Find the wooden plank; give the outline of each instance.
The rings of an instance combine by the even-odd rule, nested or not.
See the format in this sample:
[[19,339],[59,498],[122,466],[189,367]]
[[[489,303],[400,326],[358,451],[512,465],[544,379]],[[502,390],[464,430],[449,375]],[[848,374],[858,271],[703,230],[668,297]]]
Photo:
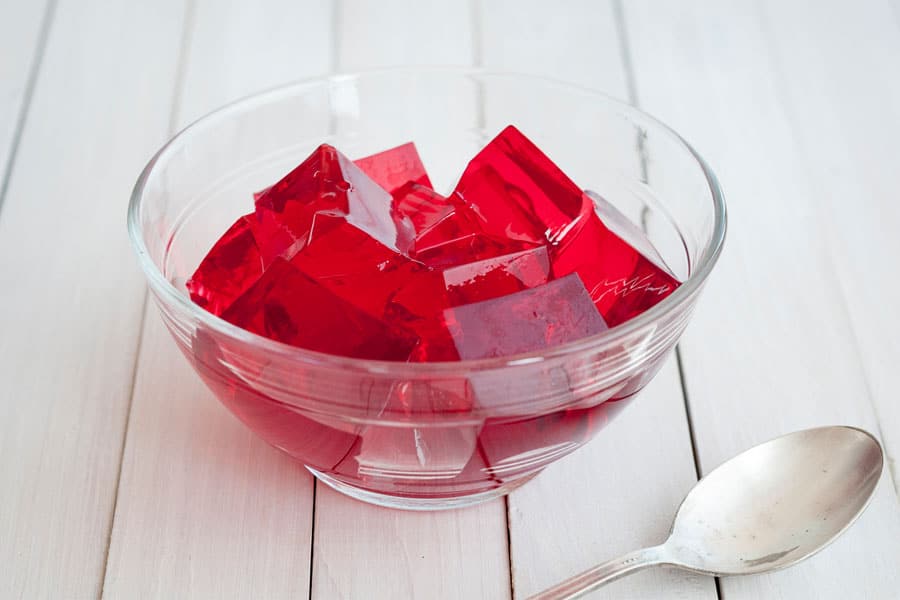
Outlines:
[[317,493],[313,583],[313,598],[383,599],[404,598],[503,598],[509,596],[508,561],[506,550],[506,521],[502,499],[471,508],[447,512],[411,513],[366,505],[346,497],[319,483]]
[[336,69],[342,71],[351,71],[398,65],[470,65],[475,59],[473,13],[468,6],[436,0],[409,2],[405,0],[387,0],[374,3],[361,0],[343,0],[335,4],[339,10],[336,18],[337,34],[336,42],[337,56]]
[[[317,489],[312,598],[503,598],[509,596],[506,518],[502,499],[466,510],[426,514],[391,511],[353,501],[320,484]],[[337,70],[354,70],[409,62],[467,64],[473,58],[471,16],[464,3],[376,3],[344,1],[340,3]]]
[[[900,246],[900,209],[893,199],[900,183],[900,153],[896,141],[900,133],[900,79],[895,75],[900,61],[900,5],[873,1],[854,6],[829,1],[804,17],[802,2],[791,2],[766,6],[763,25],[772,48],[775,72],[798,144],[800,161],[805,167],[817,202],[825,202],[830,209],[824,212],[826,233],[859,349],[871,399],[874,403],[896,491],[900,493],[900,406],[895,395],[900,386],[900,371],[895,367],[900,356],[900,322],[895,309],[900,303],[900,284],[890,273],[896,272]],[[812,25],[789,30],[790,25],[809,20]]]
[[[513,579],[516,598],[525,597],[604,560],[639,547],[658,543],[666,537],[675,508],[696,479],[683,399],[674,356],[650,387],[589,445],[552,466],[532,482],[509,496]],[[483,58],[485,67],[502,70],[525,71],[562,79],[601,90],[621,98],[628,98],[628,86],[614,10],[610,2],[567,2],[565,10],[549,10],[541,3],[504,1],[483,3]],[[657,598],[662,597],[716,598],[713,580],[672,571],[646,571],[595,593],[593,597]],[[488,109],[502,114],[503,102]]]
[[[572,455],[549,467],[532,482],[512,494],[509,501],[513,575],[517,598],[524,598],[603,561],[639,548],[659,544],[666,538],[677,506],[696,481],[689,436],[680,394],[677,365],[673,357],[648,387],[607,429],[600,432],[595,440]],[[630,576],[594,593],[595,598],[717,598],[713,579],[672,570],[650,570]]]
[[17,134],[21,130],[30,79],[37,65],[41,51],[41,35],[42,23],[49,18],[47,11],[48,1],[20,2],[13,0],[4,0],[0,5],[0,193],[2,193],[13,148]]
[[0,340],[0,490],[0,564],[4,565],[0,596],[19,598],[86,598],[99,594],[113,506],[144,295],[141,277],[131,257],[123,225],[126,201],[135,177],[150,152],[164,141],[181,33],[183,8],[181,1],[147,3],[62,0],[58,6],[0,219],[0,314],[6,315]]
[[[309,584],[313,489],[311,476],[301,466],[259,440],[220,405],[177,351],[152,304],[145,324],[104,591],[106,598],[175,597],[222,598],[273,598],[306,597]],[[263,88],[328,71],[331,15],[329,2],[298,4],[282,0],[254,4],[200,0],[195,7],[183,71],[182,89],[174,122],[179,126],[220,105]],[[303,22],[307,34],[297,35],[296,24]]]
[[[842,285],[831,259],[832,239],[824,222],[818,174],[804,170],[796,129],[785,104],[784,82],[773,76],[782,67],[755,3],[749,1],[726,6],[711,2],[674,6],[638,1],[624,6],[641,104],[685,134],[716,168],[728,196],[731,219],[728,246],[683,343],[687,383],[701,466],[704,473],[749,445],[788,431],[816,425],[846,423],[878,432],[878,422],[866,397],[868,386],[842,293]],[[803,598],[892,597],[900,587],[896,558],[900,552],[900,512],[890,483],[884,483],[861,520],[830,548],[800,566],[770,575],[722,580],[723,595],[728,598]],[[799,9],[782,13],[772,4],[771,19],[786,19],[782,32],[822,27],[824,22]],[[798,82],[794,94],[803,100],[800,111],[822,101],[820,94]],[[844,47],[849,53],[860,44],[849,42]],[[850,59],[861,66],[863,57]]]

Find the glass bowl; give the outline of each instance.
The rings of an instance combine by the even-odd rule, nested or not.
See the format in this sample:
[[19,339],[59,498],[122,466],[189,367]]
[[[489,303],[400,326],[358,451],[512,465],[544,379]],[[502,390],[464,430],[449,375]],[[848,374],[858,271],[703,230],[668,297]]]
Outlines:
[[[657,372],[686,325],[699,294],[721,250],[725,229],[725,205],[714,175],[695,151],[672,130],[639,110],[594,91],[538,77],[473,69],[414,68],[385,70],[309,80],[255,95],[214,112],[181,131],[153,157],[136,183],[128,213],[128,230],[154,299],[176,343],[217,397],[244,423],[266,441],[297,459],[323,482],[352,497],[377,504],[408,509],[439,509],[463,506],[502,495],[536,475],[541,469],[585,444],[611,420]],[[675,292],[643,314],[604,333],[539,352],[501,358],[444,363],[403,363],[343,358],[284,345],[238,328],[191,303],[184,284],[210,247],[237,217],[252,210],[252,194],[277,181],[324,141],[355,159],[413,140],[438,191],[448,191],[476,151],[507,125],[512,123],[539,145],[576,183],[594,192],[602,215],[610,203],[644,231],[672,272],[684,282]]]

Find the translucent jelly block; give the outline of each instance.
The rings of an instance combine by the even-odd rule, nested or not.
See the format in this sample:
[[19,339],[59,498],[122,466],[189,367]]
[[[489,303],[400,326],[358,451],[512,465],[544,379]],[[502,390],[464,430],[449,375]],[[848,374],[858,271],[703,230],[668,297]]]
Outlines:
[[354,163],[375,182],[393,195],[397,189],[410,182],[431,188],[432,186],[414,143],[410,142],[400,146],[366,157],[355,160]]
[[610,327],[615,326],[647,310],[674,291],[680,284],[674,277],[645,257],[606,227],[596,214],[591,199],[585,195],[583,213],[577,224],[553,251],[551,256],[553,273],[556,278],[576,272],[583,282],[596,306]]
[[446,308],[500,297],[547,283],[549,270],[549,259],[545,247],[536,248],[445,269],[416,273],[391,295],[385,315],[387,320],[415,332],[420,340],[409,360],[416,362],[432,361],[451,361],[460,359],[443,314]]
[[409,357],[410,362],[435,362],[460,360],[457,351],[443,320],[443,311],[450,305],[441,271],[429,270],[416,273],[391,292],[386,304],[385,313],[385,320],[394,325],[414,332],[420,340]]
[[451,307],[492,299],[542,285],[547,283],[550,270],[548,253],[544,246],[469,263],[445,269],[442,273]]
[[[418,237],[454,214],[457,207],[445,197],[439,194],[429,187],[413,181],[409,181],[395,190],[393,194],[393,206],[398,213],[409,218]],[[470,228],[476,227],[474,221],[469,224],[470,219],[461,218],[453,221],[456,228],[450,232],[458,235],[469,232]]]
[[520,420],[505,419],[495,423],[490,420],[486,423],[479,437],[479,446],[484,464],[483,470],[501,482],[538,469],[577,449],[592,438],[594,434],[608,422],[608,408],[611,403],[604,403],[585,409],[569,409],[534,417],[524,417]]
[[590,190],[585,190],[585,194],[590,198],[594,205],[595,211],[599,216],[602,222],[607,228],[649,260],[666,272],[672,274],[671,270],[643,230],[627,217],[617,208],[597,193]]
[[337,217],[366,233],[370,237],[397,252],[405,252],[413,238],[412,226],[406,219],[396,219],[393,213],[390,194],[377,184],[348,159],[331,146],[323,143],[307,159],[282,179],[256,198],[256,212],[262,218],[272,215],[277,223],[288,231],[297,243],[296,252],[311,243],[320,233],[320,226],[329,227],[334,225],[333,219],[318,219],[324,216]]
[[607,326],[577,275],[572,274],[544,285],[491,300],[469,304],[445,310],[444,316],[460,357],[464,359],[499,357],[540,350],[583,338],[606,330]]
[[457,198],[447,198],[422,185],[410,183],[396,191],[394,195],[394,204],[397,214],[408,217],[412,223],[416,234],[409,256],[431,267],[444,267],[462,264],[516,251],[529,247],[519,242],[489,235],[484,230],[477,216]]
[[419,480],[424,481],[453,478],[461,472],[470,459],[475,448],[478,430],[472,427],[453,426],[421,428],[376,425],[368,428],[362,436],[362,444],[360,452],[356,459],[358,463],[358,474],[363,477],[378,477],[405,480]]
[[499,237],[540,244],[548,242],[555,243],[579,214],[581,207],[581,190],[545,155],[515,127],[508,126],[471,160],[453,192],[478,214],[487,233]]
[[234,361],[233,354],[224,350],[219,342],[227,346],[229,341],[199,328],[191,342],[191,351],[189,355],[197,371],[217,396],[233,413],[266,441],[316,469],[325,470],[333,468],[342,461],[359,439],[354,430],[346,431],[323,424],[303,414],[295,407],[275,400],[258,391],[224,366]]
[[239,218],[213,246],[186,284],[193,302],[219,316],[238,297],[258,280],[267,266],[277,257],[276,248],[290,247],[292,238],[268,217],[262,222],[256,214],[252,213]]
[[414,335],[373,318],[329,291],[282,259],[277,259],[265,272],[262,277],[223,313],[223,319],[247,330],[281,342],[317,351],[350,357],[406,361],[417,341]]
[[365,477],[390,477],[413,482],[426,483],[430,480],[452,478],[459,474],[469,461],[475,449],[480,423],[469,425],[454,424],[444,427],[438,426],[440,421],[421,427],[403,424],[404,419],[412,422],[427,421],[437,414],[464,413],[471,409],[473,398],[466,379],[428,380],[396,383],[381,417],[396,424],[368,426],[362,434],[362,446],[357,458],[359,475]]
[[219,316],[227,308],[262,275],[264,267],[260,249],[251,228],[251,222],[247,215],[238,219],[214,245],[186,284],[194,303]]
[[318,215],[316,219],[315,234],[304,248],[291,259],[293,265],[336,295],[378,319],[385,314],[386,306],[392,294],[419,273],[427,272],[427,268],[372,238],[365,232],[349,223],[342,216]]

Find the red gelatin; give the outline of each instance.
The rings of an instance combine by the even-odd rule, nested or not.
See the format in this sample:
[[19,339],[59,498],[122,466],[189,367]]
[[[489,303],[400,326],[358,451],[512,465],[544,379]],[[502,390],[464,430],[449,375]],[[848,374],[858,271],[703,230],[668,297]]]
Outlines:
[[451,307],[493,299],[548,283],[550,269],[548,253],[544,246],[469,263],[445,269],[442,274]]
[[338,296],[378,318],[382,317],[388,296],[413,274],[424,267],[406,257],[413,238],[413,228],[409,220],[393,210],[391,196],[348,159],[328,145],[322,145],[302,164],[257,199],[257,214],[262,218],[273,219],[298,240],[293,252],[280,255],[290,259],[294,266]]
[[581,218],[552,253],[552,268],[554,276],[560,277],[576,272],[580,276],[592,299],[609,326],[615,326],[649,309],[676,289],[680,284],[674,277],[645,257],[607,228],[594,211],[593,201],[585,194]]
[[419,340],[409,358],[409,362],[430,362],[459,361],[459,356],[442,318],[443,310],[450,306],[440,270],[428,270],[417,274],[395,289],[388,298],[385,309],[385,321],[400,327],[415,332]]
[[396,191],[394,195],[394,206],[399,215],[409,217],[417,234],[409,255],[431,267],[444,267],[463,264],[521,250],[530,246],[517,241],[495,237],[486,233],[476,215],[458,199],[453,197],[447,198],[422,185],[410,183]]
[[608,325],[615,326],[648,309],[674,290],[679,284],[674,278],[606,228],[594,211],[593,203],[558,167],[518,130],[510,125],[485,147],[468,166],[454,192],[469,204],[481,218],[487,231],[526,241],[545,242],[550,245],[553,275],[558,278],[577,271]]
[[341,217],[320,214],[317,218],[316,234],[302,251],[297,253],[291,261],[293,265],[336,295],[377,318],[381,318],[385,313],[387,302],[396,290],[417,275],[427,273],[427,268],[379,242],[360,229],[350,224]]
[[220,315],[236,298],[250,287],[262,274],[265,268],[278,256],[276,249],[291,246],[291,237],[271,220],[261,222],[257,215],[252,213],[239,218],[213,246],[186,285],[193,301],[213,314]]
[[417,341],[414,335],[397,327],[393,327],[368,315],[329,291],[282,259],[277,259],[258,280],[221,315],[225,320],[254,333],[285,343],[317,351],[351,357],[403,361],[407,359]]
[[447,308],[500,297],[547,283],[549,271],[549,259],[545,247],[527,250],[450,268],[441,271],[435,270],[419,273],[414,276],[391,296],[386,314],[389,321],[400,323],[405,328],[415,332],[420,340],[409,360],[415,362],[460,360],[443,313]]
[[376,183],[393,195],[402,186],[410,182],[430,188],[432,186],[414,143],[410,142],[400,146],[366,157],[355,160],[354,163]]
[[468,359],[499,357],[534,351],[580,339],[606,330],[607,326],[577,275],[572,274],[544,285],[498,298],[445,310],[444,315],[461,358]]
[[[658,301],[659,268],[613,233],[586,205],[582,192],[518,131],[509,127],[476,158],[449,199],[435,193],[411,143],[352,163],[329,146],[322,146],[282,181],[257,195],[257,214],[241,218],[214,247],[190,282],[192,298],[239,326],[284,342],[338,355],[400,361],[476,359],[535,351],[595,334]],[[352,401],[371,410],[371,423],[364,426],[313,413],[279,399],[280,389],[299,395],[323,385],[314,371],[278,373],[254,350],[210,343],[204,352],[199,330],[192,357],[199,371],[237,415],[271,443],[338,480],[391,494],[424,497],[481,492],[527,474],[583,444],[623,402],[614,402],[642,387],[649,376],[642,371],[613,390],[573,389],[567,367],[551,366],[526,378],[488,370],[466,378],[402,382],[383,390],[367,386]],[[559,399],[566,409],[537,416],[529,409],[465,426],[428,418],[435,413],[454,412],[464,416],[478,403],[509,403],[527,393],[538,400]],[[587,290],[596,291],[596,308]],[[234,368],[243,361],[251,368]]]
[[672,271],[649,239],[646,233],[613,205],[597,193],[587,189],[584,194],[593,202],[595,211],[604,225],[613,233],[650,261],[667,273],[671,275]]
[[251,227],[251,216],[241,216],[216,243],[203,260],[196,271],[186,284],[193,301],[213,314],[219,315],[226,309],[262,275],[264,268],[261,253]]
[[559,168],[516,128],[509,125],[471,160],[453,192],[478,214],[486,231],[494,236],[538,244],[555,243],[580,213],[582,192]]
[[[256,200],[256,211],[262,220],[270,216],[298,242],[294,252],[300,251],[328,229],[340,222],[346,222],[364,232],[374,240],[399,253],[406,251],[412,240],[413,232],[411,224],[406,219],[395,219],[391,205],[391,196],[348,159],[331,146],[323,143],[302,163],[281,180],[262,193]],[[286,259],[292,256],[281,254]],[[338,217],[330,219],[319,217]]]
[[500,482],[514,478],[518,472],[532,468],[536,462],[550,462],[572,452],[591,439],[596,432],[608,423],[610,409],[615,406],[616,402],[607,402],[586,408],[562,410],[548,414],[527,417],[514,421],[509,420],[495,424],[490,419],[485,425],[479,437],[479,445],[484,463],[484,470]]
[[[358,464],[358,474],[362,477],[392,477],[399,474],[406,478],[445,479],[457,476],[469,461],[475,448],[479,426],[416,427],[375,424],[367,428],[356,460]],[[471,407],[473,399],[467,381],[463,379],[434,380],[402,382],[395,385],[381,417],[387,421],[426,421],[434,414],[451,412],[466,413]]]

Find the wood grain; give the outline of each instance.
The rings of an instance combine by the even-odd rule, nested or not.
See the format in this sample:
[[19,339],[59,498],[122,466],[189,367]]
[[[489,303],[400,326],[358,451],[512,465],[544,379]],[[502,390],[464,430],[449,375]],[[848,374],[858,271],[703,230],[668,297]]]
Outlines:
[[2,193],[16,138],[23,124],[30,80],[36,68],[43,50],[41,36],[42,23],[50,18],[47,1],[19,2],[12,0],[3,0],[0,4],[0,193]]
[[63,1],[59,4],[0,218],[0,311],[4,320],[0,346],[0,491],[0,562],[3,566],[0,596],[18,598],[95,598],[100,589],[133,372],[143,296],[141,277],[130,254],[123,224],[127,199],[135,177],[149,153],[164,141],[177,60],[183,10],[181,1],[139,2]]
[[[304,598],[309,590],[313,487],[312,478],[304,468],[256,438],[219,404],[180,355],[151,304],[144,329],[104,592],[107,598]],[[203,0],[196,2],[183,61],[183,77],[173,123],[181,125],[222,104],[264,88],[328,71],[330,40],[331,10],[327,2],[302,5],[278,0],[252,4]],[[302,22],[309,28],[308,35],[296,36],[296,24]]]
[[[756,4],[749,1],[726,6],[706,1],[672,7],[644,1],[624,5],[640,103],[684,134],[711,161],[723,184],[730,207],[730,231],[726,250],[683,343],[687,384],[702,472],[706,472],[744,448],[788,431],[822,424],[851,424],[878,432],[878,421],[866,396],[868,385],[832,256],[832,238],[825,227],[826,209],[804,164],[794,124],[785,104],[785,89],[776,74],[779,67]],[[722,580],[723,595],[728,598],[888,598],[900,588],[896,563],[900,542],[900,513],[891,485],[885,481],[861,520],[831,547],[802,565],[772,575]],[[784,34],[824,25],[800,9],[784,15]],[[817,94],[806,95],[807,102],[819,102]]]
[[[523,598],[598,563],[638,547],[657,544],[666,537],[675,508],[696,480],[689,433],[675,359],[671,357],[665,369],[645,392],[591,443],[553,466],[509,497],[512,573],[516,598]],[[496,1],[483,3],[483,58],[485,67],[502,70],[525,71],[571,81],[626,99],[629,91],[613,4],[609,2],[566,2],[566,10],[545,11],[539,2]],[[672,571],[656,570],[637,574],[593,594],[597,598],[716,598],[713,580]]]

